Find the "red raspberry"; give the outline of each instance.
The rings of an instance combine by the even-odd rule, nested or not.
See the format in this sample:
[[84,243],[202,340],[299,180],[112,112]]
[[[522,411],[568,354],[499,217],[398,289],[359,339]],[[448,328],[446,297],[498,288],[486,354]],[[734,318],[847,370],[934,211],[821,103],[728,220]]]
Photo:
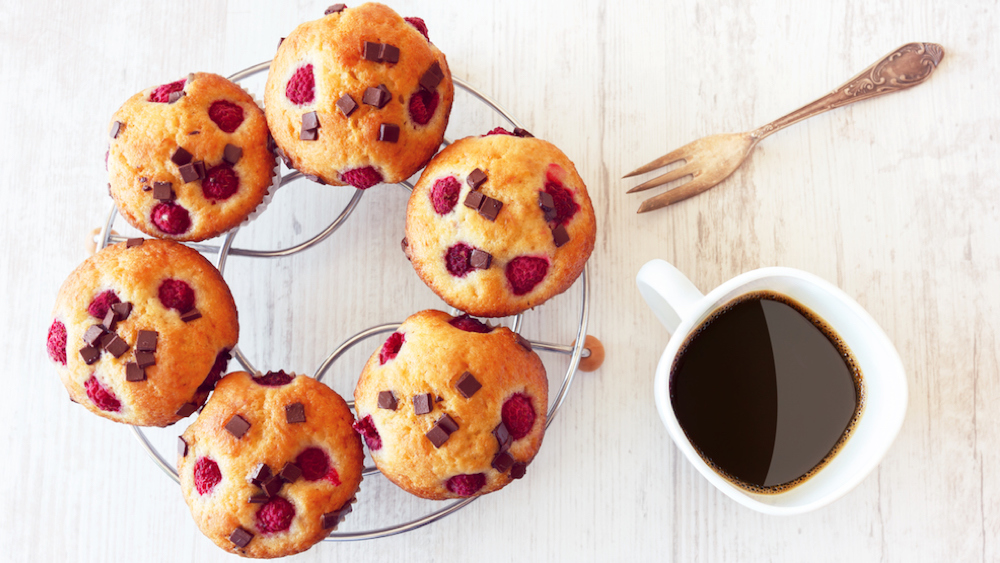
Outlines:
[[287,500],[281,497],[273,497],[259,509],[256,515],[256,526],[262,534],[271,534],[281,532],[288,530],[295,515],[295,507]]
[[396,357],[401,347],[405,341],[405,335],[396,331],[386,340],[380,352],[380,365],[384,365],[388,361]]
[[519,393],[514,395],[503,404],[502,409],[502,420],[504,425],[515,440],[523,438],[529,433],[533,426],[536,418],[536,414],[533,407],[530,398],[523,394]]
[[552,221],[557,225],[566,225],[581,207],[576,203],[571,192],[561,185],[561,183],[549,181],[545,185],[545,192],[552,196],[556,211],[556,218]]
[[461,189],[461,185],[457,179],[452,176],[450,176],[436,180],[430,193],[430,197],[434,208],[437,213],[441,215],[448,213],[454,208],[457,203]]
[[65,325],[60,320],[54,320],[49,330],[47,338],[47,348],[48,354],[53,361],[65,365],[67,364],[67,355],[66,351],[67,345],[67,334]]
[[514,136],[513,133],[501,127],[496,127],[488,132],[485,136],[496,135],[505,135]]
[[111,306],[112,305],[120,302],[120,300],[116,293],[112,290],[106,290],[93,299],[88,306],[88,313],[92,316],[103,320]]
[[213,460],[207,457],[202,457],[197,460],[193,471],[195,487],[199,494],[204,495],[210,493],[221,480],[222,476],[217,463]]
[[456,317],[449,321],[449,324],[459,329],[470,332],[479,333],[488,333],[492,331],[492,327],[466,314],[461,316]]
[[254,381],[258,384],[265,386],[269,386],[273,387],[282,386],[292,382],[295,378],[295,374],[288,374],[283,371],[278,371],[276,372],[270,372],[260,377],[254,378]]
[[367,189],[383,181],[382,175],[372,167],[368,166],[363,168],[351,170],[341,173],[341,179],[348,184],[360,189]]
[[313,72],[313,67],[310,63],[305,66],[298,68],[286,86],[286,95],[290,101],[298,105],[302,105],[312,102],[314,98],[315,82]]
[[486,475],[483,473],[469,474],[456,475],[448,479],[446,486],[449,491],[460,496],[467,497],[472,496],[482,488],[486,482]]
[[168,103],[170,94],[176,92],[183,90],[186,80],[185,78],[174,82],[162,85],[154,89],[150,97],[150,102],[164,103]]
[[163,305],[169,309],[174,309],[183,314],[194,308],[195,300],[195,295],[193,290],[186,282],[175,279],[166,279],[159,285],[158,294],[159,298]]
[[352,424],[354,430],[360,434],[364,439],[370,450],[374,451],[379,450],[382,446],[382,442],[379,433],[375,427],[371,415],[367,415],[362,419]]
[[298,455],[295,462],[302,472],[302,477],[308,481],[315,481],[321,479],[325,479],[336,485],[340,484],[339,476],[336,470],[330,465],[329,456],[321,449],[317,447],[309,447]]
[[445,257],[446,267],[450,274],[459,278],[463,277],[473,270],[470,261],[471,254],[473,250],[472,247],[463,243],[458,243],[447,250]]
[[219,100],[212,103],[208,112],[210,117],[218,126],[222,130],[227,133],[233,133],[242,123],[244,119],[244,113],[242,107],[232,102],[223,100]]
[[437,108],[439,101],[439,95],[437,91],[431,92],[421,90],[411,96],[409,104],[409,113],[412,120],[420,125],[426,125],[432,118]]
[[206,176],[202,183],[202,190],[205,197],[212,200],[223,200],[227,199],[236,193],[239,188],[239,176],[229,164],[220,164],[207,171]]
[[428,29],[425,22],[422,18],[414,17],[407,17],[403,19],[415,28],[429,41]]
[[189,228],[191,223],[189,214],[187,210],[179,205],[173,203],[163,202],[155,206],[151,215],[153,224],[163,232],[172,235],[178,235],[186,232]]
[[539,283],[545,278],[549,265],[547,260],[543,258],[526,256],[520,256],[509,262],[505,270],[505,274],[512,287],[514,295],[523,295],[529,292]]
[[228,349],[223,349],[217,356],[213,365],[208,375],[201,385],[196,390],[200,392],[205,392],[213,390],[226,368],[229,360],[231,356]]
[[95,405],[100,409],[104,411],[116,412],[120,411],[121,405],[115,395],[101,384],[94,375],[92,375],[85,383],[85,389],[88,396]]

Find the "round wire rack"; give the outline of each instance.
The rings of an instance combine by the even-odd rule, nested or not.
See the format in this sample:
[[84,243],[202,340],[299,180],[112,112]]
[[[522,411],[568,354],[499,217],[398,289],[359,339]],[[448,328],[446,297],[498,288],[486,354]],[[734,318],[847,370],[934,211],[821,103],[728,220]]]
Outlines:
[[[226,263],[230,255],[257,258],[278,258],[290,256],[307,250],[321,243],[342,226],[360,202],[365,190],[355,189],[355,193],[332,222],[313,237],[289,247],[275,250],[257,250],[234,247],[233,243],[241,227],[235,228],[224,235],[220,245],[185,243],[190,247],[204,254],[215,255],[216,268],[224,275]],[[546,427],[551,424],[565,400],[581,361],[589,357],[591,352],[586,346],[589,305],[589,288],[588,269],[586,266],[575,286],[579,286],[580,296],[575,342],[568,345],[545,342],[531,341],[532,348],[539,351],[568,355],[570,360],[557,393],[550,399]],[[375,539],[403,533],[425,526],[456,512],[475,501],[479,497],[474,496],[453,502],[416,519],[376,529],[353,532],[333,532],[323,541],[353,541]],[[366,339],[396,330],[401,323],[390,323],[371,327],[359,332],[342,343],[322,362],[312,376],[320,382],[333,365],[350,349]],[[161,453],[151,442],[142,428],[132,425],[131,430],[153,462],[169,477],[179,484],[179,476],[173,464],[167,462]],[[513,127],[524,127],[516,119],[489,97],[457,77],[453,77],[454,84],[503,118]],[[112,229],[119,212],[114,204],[97,237],[98,248],[104,249],[109,244],[126,241],[127,237],[115,234]],[[271,63],[267,61],[233,74],[229,79],[237,83],[267,70]],[[253,373],[257,371],[237,344],[232,351],[233,356],[247,372]],[[305,177],[299,171],[287,171],[280,178],[279,188]],[[510,329],[519,334],[522,325],[523,313],[512,317]],[[365,465],[363,477],[380,474],[377,468]],[[397,185],[411,191],[414,187],[408,180]],[[348,405],[354,410],[354,400],[349,400]],[[452,314],[460,313],[452,308]]]

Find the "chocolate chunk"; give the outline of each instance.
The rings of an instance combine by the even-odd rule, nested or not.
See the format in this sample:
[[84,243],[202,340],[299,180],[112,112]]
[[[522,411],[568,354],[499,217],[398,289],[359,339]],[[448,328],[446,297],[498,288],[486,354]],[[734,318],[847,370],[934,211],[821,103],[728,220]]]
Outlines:
[[141,368],[145,368],[156,364],[153,352],[143,351],[136,350],[135,355],[136,364]]
[[[122,321],[125,320],[129,317],[133,307],[132,303],[128,302],[120,302],[111,305],[110,309],[115,312],[118,321]],[[142,239],[138,239],[141,241]]]
[[512,465],[514,461],[512,456],[504,450],[496,454],[491,464],[494,469],[501,473],[506,472]]
[[134,362],[128,362],[126,365],[126,381],[135,382],[143,381],[147,378],[144,369]]
[[471,191],[467,196],[464,201],[464,205],[470,208],[474,209],[479,210],[483,203],[486,198],[481,192],[475,191]]
[[279,493],[284,483],[283,479],[275,474],[263,481],[260,485],[260,487],[265,495],[272,497]]
[[513,135],[520,137],[532,138],[534,137],[531,133],[524,129],[519,127],[515,127],[513,131]]
[[202,317],[201,313],[196,309],[192,309],[181,316],[181,320],[186,323],[191,322]]
[[479,209],[480,215],[491,221],[495,221],[503,206],[503,202],[489,197],[485,197]]
[[519,334],[516,334],[515,337],[516,342],[527,351],[531,352],[533,348],[530,342]]
[[174,200],[176,196],[172,187],[172,183],[168,182],[154,182],[153,189],[153,198],[162,201],[170,201]]
[[[148,185],[143,185],[142,187],[142,191],[147,192],[151,191],[152,188]],[[110,188],[110,183],[109,186]]]
[[472,397],[482,386],[474,376],[470,372],[466,371],[462,375],[457,382],[455,386],[461,395],[467,399]]
[[156,331],[146,330],[141,330],[137,332],[136,349],[140,351],[145,351],[152,352],[156,350],[157,344],[158,334]]
[[365,90],[362,98],[362,102],[368,105],[374,106],[380,109],[384,107],[391,99],[391,94],[385,86],[381,84],[378,88],[370,87]]
[[176,412],[176,415],[185,418],[197,411],[199,407],[195,403],[187,402],[182,405]]
[[555,206],[553,196],[546,192],[539,192],[539,206],[542,210],[546,212],[555,210]]
[[106,331],[102,325],[93,325],[85,331],[83,338],[84,342],[90,346],[94,346],[97,345],[100,339],[106,332]]
[[365,41],[363,47],[363,58],[368,61],[379,62],[381,61],[381,52],[382,44]]
[[393,410],[394,412],[397,408],[397,400],[392,391],[381,391],[378,395],[378,407],[382,409]]
[[508,450],[514,439],[502,421],[492,432],[498,443],[498,451],[501,452]]
[[225,426],[225,429],[238,439],[243,437],[242,436],[247,432],[251,425],[251,424],[239,415],[234,415]]
[[110,132],[110,137],[113,139],[117,138],[117,137],[123,128],[123,123],[116,120],[112,124]]
[[382,44],[379,57],[383,62],[390,63],[397,63],[399,59],[400,51],[397,47],[389,44]]
[[421,77],[419,81],[420,86],[426,90],[433,91],[443,79],[444,75],[439,63],[435,61],[425,73]]
[[284,467],[279,474],[280,478],[287,483],[293,483],[301,477],[302,473],[301,469],[296,464],[289,462]]
[[117,334],[105,332],[101,337],[96,345],[98,348],[105,349],[117,336]]
[[299,402],[285,406],[286,422],[290,424],[301,423],[306,422],[305,409],[303,403]]
[[470,264],[473,268],[482,269],[487,269],[490,267],[492,260],[492,255],[479,249],[473,249],[473,250],[470,256]]
[[440,448],[449,438],[449,434],[437,425],[435,425],[425,434],[426,436],[436,448]]
[[231,165],[235,165],[241,158],[244,150],[240,147],[232,144],[227,144],[224,149],[223,156],[224,161]]
[[108,311],[103,319],[101,324],[106,330],[111,331],[114,327],[118,319],[117,314],[114,310],[109,307]]
[[559,225],[552,230],[553,237],[553,241],[556,247],[560,247],[567,243],[571,238],[566,230],[564,225]]
[[336,103],[337,106],[345,116],[349,116],[357,109],[358,105],[350,95],[345,93]]
[[445,414],[438,420],[437,425],[446,431],[449,435],[453,433],[458,430],[459,426],[449,414]]
[[238,526],[230,535],[229,540],[235,545],[240,548],[245,548],[250,542],[253,539],[254,535],[248,531]]
[[340,508],[335,511],[323,514],[321,517],[321,526],[325,529],[330,529],[335,527],[339,522],[343,521],[347,514],[352,513],[354,498],[352,498]]
[[480,169],[476,168],[468,175],[467,180],[468,185],[474,190],[478,189],[487,179],[487,175]]
[[179,167],[179,171],[181,178],[184,183],[188,183],[199,180],[204,179],[205,174],[203,161],[196,161],[198,162],[188,163]]
[[303,177],[309,180],[317,183],[321,185],[326,185],[326,183],[323,179],[316,175],[308,174],[304,174]]
[[523,478],[526,472],[526,464],[522,462],[514,463],[511,469],[511,477],[514,479],[519,479]]
[[328,15],[341,12],[346,8],[346,5],[342,3],[338,3],[330,6],[325,10],[324,15]]
[[190,163],[192,161],[193,155],[188,151],[182,147],[178,147],[171,157],[171,161],[180,166]]
[[117,358],[119,358],[129,350],[130,346],[115,333],[114,337],[104,345],[104,349],[106,350]]
[[195,135],[199,135],[201,132],[200,130],[196,130],[188,133],[189,136]]
[[399,126],[394,124],[383,123],[380,125],[378,141],[394,143],[398,142],[400,130]]
[[87,365],[90,365],[96,362],[99,358],[101,353],[99,349],[93,346],[88,345],[80,350],[80,354],[82,358]]
[[187,93],[182,90],[180,91],[171,92],[168,97],[168,104],[172,104],[178,101],[182,97]]
[[178,436],[178,444],[177,442],[178,450],[178,455],[181,457],[186,457],[188,450],[188,445],[182,436]]
[[420,415],[426,414],[431,412],[433,408],[433,400],[430,393],[426,393],[413,396],[412,400],[415,414]]
[[271,477],[272,473],[270,467],[264,463],[258,463],[246,477],[247,481],[255,486],[260,487],[264,481]]
[[320,124],[318,118],[318,114],[314,111],[302,114],[302,130],[314,130],[319,128]]
[[250,496],[248,500],[248,504],[264,504],[268,502],[269,498],[266,494],[255,494]]
[[142,245],[145,239],[141,237],[131,238],[127,239],[126,244],[126,248],[131,248],[136,247]]
[[307,141],[315,141],[318,137],[318,129],[302,129],[300,132],[300,140]]

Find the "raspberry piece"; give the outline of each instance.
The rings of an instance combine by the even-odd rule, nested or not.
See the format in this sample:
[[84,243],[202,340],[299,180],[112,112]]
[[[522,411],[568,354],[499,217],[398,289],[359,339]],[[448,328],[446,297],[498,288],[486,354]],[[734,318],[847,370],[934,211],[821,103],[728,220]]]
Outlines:
[[210,119],[223,131],[227,133],[233,133],[242,123],[244,119],[244,113],[242,107],[232,102],[223,100],[219,100],[212,103],[208,111]]
[[279,371],[277,372],[270,372],[260,377],[254,379],[254,381],[260,385],[274,387],[286,385],[294,380],[295,376],[294,374],[288,374],[283,371]]
[[447,250],[445,257],[446,267],[451,275],[461,278],[474,269],[470,263],[470,259],[473,248],[463,243],[458,243]]
[[256,515],[256,526],[262,534],[271,534],[281,532],[288,530],[295,515],[295,510],[294,505],[284,498],[276,496],[272,498],[259,509]]
[[372,167],[366,167],[352,170],[341,173],[341,179],[348,184],[360,189],[367,189],[383,181],[382,175]]
[[352,424],[354,430],[360,434],[364,439],[370,450],[379,450],[382,446],[382,442],[379,434],[374,425],[371,415],[367,415],[362,419]]
[[48,332],[47,341],[47,349],[49,357],[55,362],[67,365],[67,355],[66,351],[67,345],[67,334],[65,325],[60,320],[54,320]]
[[543,258],[526,256],[520,256],[509,262],[505,270],[505,274],[512,287],[514,295],[523,295],[529,292],[539,283],[545,278],[549,265],[547,260]]
[[120,411],[121,405],[115,395],[101,384],[94,375],[92,375],[85,383],[85,388],[87,395],[94,404],[100,409],[104,411],[116,412]]
[[429,92],[422,90],[411,96],[409,104],[409,113],[412,120],[420,125],[426,125],[432,118],[437,108],[440,98],[437,91]]
[[164,202],[155,206],[151,215],[153,224],[163,232],[172,235],[178,235],[186,232],[189,228],[191,223],[189,214],[187,210],[179,205],[172,203]]
[[302,477],[308,481],[315,481],[324,478],[337,482],[334,484],[339,484],[339,477],[336,472],[330,465],[329,456],[321,449],[317,447],[310,447],[300,453],[296,458],[295,463],[302,472]]
[[207,377],[197,389],[198,392],[205,392],[213,390],[226,368],[231,356],[228,349],[223,349],[217,356],[213,365]]
[[168,103],[170,94],[176,92],[183,90],[186,80],[185,78],[174,82],[162,85],[154,89],[150,97],[150,102],[164,103]]
[[306,104],[312,102],[314,98],[315,82],[313,72],[313,67],[310,63],[305,66],[298,68],[286,86],[286,95],[289,100],[298,105]]
[[422,18],[414,17],[407,17],[403,19],[415,28],[429,41],[428,29],[425,22]]
[[477,333],[490,333],[494,328],[466,314],[464,314],[449,321],[449,324],[455,327],[465,331]]
[[405,341],[405,335],[396,331],[386,340],[380,352],[380,365],[384,365],[388,361],[396,357],[401,347]]
[[525,437],[533,427],[536,417],[535,411],[528,396],[519,393],[514,395],[503,404],[501,413],[503,423],[511,435],[516,440]]
[[552,221],[557,225],[566,225],[581,207],[576,203],[571,192],[557,182],[548,181],[545,185],[545,192],[552,196],[556,211],[556,218]]
[[206,176],[202,183],[202,190],[204,195],[207,199],[218,200],[223,200],[227,199],[236,193],[239,188],[239,176],[229,164],[220,164],[207,171]]
[[457,204],[461,188],[459,181],[454,176],[450,176],[436,180],[430,193],[430,197],[434,208],[438,214],[443,215],[450,212]]
[[469,474],[456,475],[448,479],[446,486],[449,491],[453,493],[464,497],[468,497],[473,495],[481,489],[486,484],[486,475],[483,473]]
[[90,303],[87,310],[90,315],[99,319],[103,319],[112,305],[120,302],[120,300],[116,293],[112,290],[106,290],[94,298]]
[[213,460],[207,457],[202,457],[197,460],[194,469],[194,482],[197,492],[202,495],[210,493],[221,480],[222,476],[217,463]]
[[163,305],[169,309],[174,309],[183,314],[194,308],[195,296],[193,289],[185,282],[177,279],[167,279],[160,283],[158,291],[159,298]]
[[513,133],[501,127],[496,127],[488,132],[485,136],[496,135],[505,135],[514,136]]

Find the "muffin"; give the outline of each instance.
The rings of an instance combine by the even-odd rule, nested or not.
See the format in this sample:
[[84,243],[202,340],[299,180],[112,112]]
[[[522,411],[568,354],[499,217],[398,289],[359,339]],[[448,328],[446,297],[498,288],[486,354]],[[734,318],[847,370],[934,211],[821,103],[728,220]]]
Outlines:
[[321,19],[301,24],[281,42],[270,67],[265,92],[265,108],[268,124],[285,163],[317,182],[365,189],[382,182],[396,183],[408,178],[425,165],[442,143],[454,96],[454,87],[445,57],[428,39],[426,27],[420,18],[403,18],[385,5],[370,3],[356,7],[332,6]]
[[493,492],[522,477],[541,445],[546,423],[548,383],[542,362],[526,340],[504,327],[492,327],[468,316],[453,317],[443,312],[428,310],[410,316],[369,359],[355,388],[356,429],[362,434],[377,467],[387,478],[408,492],[426,499],[461,498]]
[[460,139],[441,151],[425,168],[408,201],[404,250],[421,279],[450,306],[477,316],[497,317],[516,314],[538,305],[569,288],[581,273],[595,245],[596,220],[587,189],[571,161],[558,148],[518,128],[514,135],[498,127],[485,136]]
[[206,407],[178,440],[178,471],[183,495],[201,532],[223,549],[246,557],[271,558],[302,552],[326,537],[351,510],[363,473],[363,452],[360,438],[351,427],[354,419],[345,401],[327,386],[311,378],[279,371],[253,377],[245,372],[234,372],[221,379]]
[[110,128],[111,139],[107,159],[111,194],[124,218],[134,227],[151,236],[186,241],[199,241],[216,236],[237,226],[260,206],[272,185],[277,163],[269,147],[267,123],[262,111],[250,95],[231,81],[215,74],[194,73],[181,80],[145,90],[133,96],[114,114]]
[[229,289],[219,272],[201,254],[174,241],[134,239],[105,248],[74,269],[59,291],[47,340],[47,350],[72,400],[98,415],[115,421],[142,426],[167,426],[191,414],[203,404],[227,364],[230,350],[237,344],[239,330],[236,307]]

